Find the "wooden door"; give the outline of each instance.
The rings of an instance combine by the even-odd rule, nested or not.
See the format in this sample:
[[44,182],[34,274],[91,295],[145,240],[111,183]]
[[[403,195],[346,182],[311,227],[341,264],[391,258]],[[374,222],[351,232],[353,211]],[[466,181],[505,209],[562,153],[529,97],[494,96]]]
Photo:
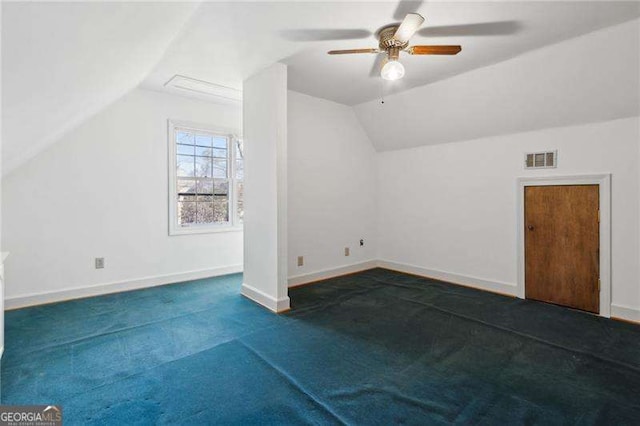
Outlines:
[[525,294],[528,298],[575,308],[595,313],[599,311],[599,185],[560,185],[556,186],[525,186]]

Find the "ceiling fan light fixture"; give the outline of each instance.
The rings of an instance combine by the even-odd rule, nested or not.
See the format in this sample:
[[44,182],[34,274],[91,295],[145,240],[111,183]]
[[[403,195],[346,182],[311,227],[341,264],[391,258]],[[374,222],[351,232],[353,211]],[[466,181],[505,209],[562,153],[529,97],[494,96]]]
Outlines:
[[386,80],[392,81],[401,79],[404,76],[405,72],[404,66],[397,60],[390,60],[382,67],[381,72],[381,77]]
[[[377,48],[366,48],[342,50],[332,50],[327,53],[331,55],[352,54],[374,54],[378,55],[371,72],[374,73],[378,70],[380,60],[384,59],[388,61],[380,70],[380,75],[384,80],[393,81],[403,78],[405,74],[404,66],[399,61],[400,52],[404,52],[411,55],[457,55],[461,50],[461,46],[457,45],[417,45],[409,46],[410,39],[417,31],[424,21],[423,17],[416,13],[408,13],[400,24],[391,24],[381,28],[376,34],[379,41]],[[386,54],[386,58],[383,58],[382,54]]]

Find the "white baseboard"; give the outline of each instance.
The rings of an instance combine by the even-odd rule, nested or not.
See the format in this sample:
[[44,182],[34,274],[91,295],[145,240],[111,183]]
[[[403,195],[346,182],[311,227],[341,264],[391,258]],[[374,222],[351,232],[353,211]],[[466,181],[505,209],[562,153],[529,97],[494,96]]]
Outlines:
[[290,308],[290,300],[288,296],[278,299],[275,298],[243,282],[241,289],[241,294],[255,302],[277,313],[289,310]]
[[512,284],[463,275],[437,270],[425,268],[413,265],[390,261],[380,260],[376,262],[378,267],[444,281],[454,284],[460,285],[493,292],[511,296],[516,296],[517,290],[516,284]]
[[633,308],[625,306],[612,304],[611,307],[611,317],[624,320],[636,322],[640,322],[640,309]]
[[362,271],[374,268],[377,266],[377,261],[373,260],[366,261],[329,269],[309,273],[290,277],[288,279],[288,286],[293,287],[317,281]]
[[5,299],[5,309],[9,310],[24,307],[44,304],[88,297],[96,296],[169,284],[242,272],[244,265],[233,265],[231,266],[205,269],[172,274],[153,276],[136,279],[120,282],[114,282],[78,288],[71,288],[42,293],[16,296]]
[[[233,265],[231,266],[191,271],[180,273],[147,277],[121,282],[114,282],[79,288],[71,288],[42,293],[15,296],[5,299],[5,309],[8,310],[31,306],[139,289],[242,272],[244,265]],[[357,272],[378,267],[445,281],[451,283],[512,296],[516,296],[516,285],[436,270],[398,262],[381,260],[372,260],[314,272],[287,278],[289,287],[293,287],[312,282]],[[241,291],[243,295],[275,312],[287,311],[290,307],[290,301],[288,297],[276,299],[243,282]],[[611,304],[611,317],[634,322],[640,322],[640,309],[619,305]],[[0,359],[4,349],[0,348]]]

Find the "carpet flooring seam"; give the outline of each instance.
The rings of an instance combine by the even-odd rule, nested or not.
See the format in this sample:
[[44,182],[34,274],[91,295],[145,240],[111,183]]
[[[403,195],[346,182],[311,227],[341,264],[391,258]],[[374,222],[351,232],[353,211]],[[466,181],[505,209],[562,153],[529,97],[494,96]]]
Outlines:
[[[276,327],[275,325],[266,327],[260,330],[256,330],[237,336],[230,338],[227,340],[221,341],[214,345],[178,358],[170,360],[136,372],[128,375],[119,377],[114,380],[108,381],[96,386],[87,387],[83,392],[96,390],[140,375],[148,373],[152,371],[163,367],[168,364],[174,363],[210,350],[222,345],[234,342],[243,343],[238,340],[260,331],[265,331]],[[77,396],[77,394],[71,396]],[[73,364],[73,359],[71,361]]]
[[[455,422],[445,418],[446,416],[441,412],[445,410],[442,406],[438,407],[436,403],[407,395],[394,386],[390,386],[383,382],[377,387],[370,385],[364,386],[360,389],[350,391],[341,393],[338,397],[343,397],[348,396],[352,397],[367,394],[386,394],[395,400],[399,400],[416,407],[423,409],[433,415],[438,415],[442,421],[446,421],[446,423],[451,424]],[[460,414],[456,413],[456,417]],[[440,412],[436,412],[438,409]]]
[[570,352],[576,353],[585,356],[622,367],[630,369],[636,372],[640,373],[640,368],[622,362],[607,358],[574,348],[571,348],[543,339],[505,327],[494,324],[475,318],[441,308],[434,305],[423,302],[399,297],[398,299],[407,302],[417,304],[470,321],[482,324],[506,332],[515,334],[528,339]]
[[[55,306],[43,311],[31,310],[6,318],[14,324],[2,367],[2,403],[11,404],[44,402],[63,405],[68,424],[411,424],[636,424],[640,416],[640,328],[630,328],[615,321],[551,305],[488,293],[480,290],[377,268],[290,291],[293,310],[287,315],[274,315],[260,306],[240,302],[241,275],[234,277],[233,286],[222,280],[200,281],[194,285],[129,297]],[[90,319],[84,312],[93,306]],[[46,344],[47,350],[31,349]]]
[[[474,322],[478,323],[507,332],[511,332],[525,338],[554,347],[593,358],[622,367],[627,368],[640,373],[640,368],[633,365],[611,359],[594,354],[575,348],[571,348],[525,333],[520,332],[514,329],[494,324],[472,317],[441,308],[435,305],[410,299],[398,297],[398,299],[428,307],[443,312]],[[338,305],[354,295],[363,294],[375,289],[383,288],[384,286],[372,286],[360,291],[350,292],[343,298],[334,302],[326,303],[309,308],[302,312],[304,314],[320,311],[332,306]],[[416,287],[391,282],[370,276],[369,279],[386,286],[390,286],[415,289]],[[430,285],[429,281],[421,285]],[[420,282],[420,278],[417,277],[415,281]]]
[[299,382],[292,377],[284,370],[274,364],[252,347],[246,343],[239,340],[239,343],[253,353],[292,385],[302,393],[309,397],[314,402],[342,424],[346,426],[350,424],[338,414],[333,411],[329,405],[325,403],[311,392],[307,391]]
[[322,304],[312,305],[306,308],[296,308],[294,305],[291,310],[284,315],[291,317],[302,316],[319,311],[321,311],[331,307],[336,306],[347,300],[349,300],[352,296],[365,294],[374,289],[382,288],[385,286],[372,286],[364,289],[360,289],[351,291],[343,294],[336,297],[330,302],[325,301],[324,300]]
[[442,288],[438,289],[444,293],[460,295],[460,291],[482,292],[487,295],[501,298],[505,298],[512,301],[514,297],[509,296],[462,285],[454,284],[444,281],[428,278],[430,279],[417,277],[411,280],[417,285],[411,285],[408,283],[398,283],[386,281],[375,277],[369,278],[374,281],[382,284],[405,288],[416,289],[420,289],[426,285],[431,285],[438,284],[442,285],[446,288],[451,288],[454,290],[447,290]]
[[195,311],[155,321],[148,322],[133,326],[120,328],[116,330],[111,330],[100,333],[88,335],[74,339],[51,345],[31,348],[31,350],[35,351],[53,349],[60,346],[72,345],[77,344],[86,340],[92,339],[97,337],[110,335],[122,332],[130,331],[144,327],[151,326],[174,320],[184,318],[209,311],[211,309],[205,309],[203,310]]
[[[572,308],[528,299],[521,299],[510,296],[465,286],[450,283],[443,281],[432,279],[423,279],[423,281],[416,279],[420,284],[415,286],[404,284],[385,281],[372,277],[371,279],[377,282],[390,286],[420,290],[426,285],[433,285],[433,282],[447,286],[463,289],[473,292],[478,292],[484,295],[497,297],[498,298],[504,298],[511,301],[519,301],[524,302],[537,303],[559,309],[571,311],[586,317],[587,318],[601,319],[601,317],[587,312]],[[440,287],[438,290],[444,293],[460,296],[460,292],[450,291],[443,291]]]

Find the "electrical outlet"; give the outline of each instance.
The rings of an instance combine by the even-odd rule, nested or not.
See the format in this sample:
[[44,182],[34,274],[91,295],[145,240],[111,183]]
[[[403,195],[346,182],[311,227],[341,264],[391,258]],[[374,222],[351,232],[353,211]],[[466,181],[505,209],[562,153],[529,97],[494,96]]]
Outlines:
[[103,269],[105,266],[105,259],[103,258],[95,258],[95,269]]
[[350,249],[349,247],[345,247],[344,251],[344,255],[346,256],[350,256]]
[[364,239],[360,239],[359,243],[361,247],[364,246]]
[[300,267],[304,265],[304,257],[302,256],[298,256],[297,259],[297,266]]

